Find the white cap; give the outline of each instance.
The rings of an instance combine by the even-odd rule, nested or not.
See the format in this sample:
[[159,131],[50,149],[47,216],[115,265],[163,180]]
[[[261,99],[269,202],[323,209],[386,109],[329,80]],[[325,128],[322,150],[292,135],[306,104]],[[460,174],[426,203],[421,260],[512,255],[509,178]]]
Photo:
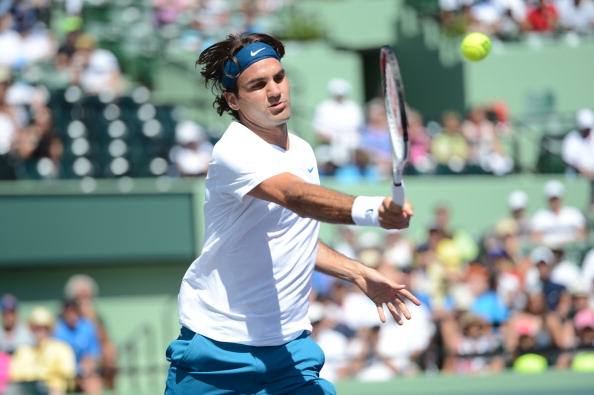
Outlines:
[[182,121],[177,125],[176,130],[176,141],[181,144],[185,144],[193,142],[200,142],[205,140],[206,136],[204,131],[202,127],[196,123],[192,121]]
[[540,246],[535,248],[532,252],[530,256],[531,261],[535,265],[541,262],[545,262],[548,265],[552,264],[554,259],[554,255],[552,251],[548,247]]
[[590,128],[590,129],[594,128],[594,112],[588,108],[584,108],[584,109],[579,110],[576,115],[576,121],[577,125],[580,130]]
[[525,208],[527,204],[528,200],[528,195],[524,192],[520,190],[516,190],[512,192],[511,192],[508,198],[508,202],[509,208],[513,210],[517,210]]
[[347,81],[341,78],[334,78],[329,81],[327,87],[328,91],[334,96],[345,96],[349,94],[351,90],[351,84]]
[[547,198],[551,199],[552,198],[559,198],[563,197],[564,191],[564,187],[562,183],[556,180],[551,180],[546,183],[544,190],[544,192]]
[[55,320],[53,314],[47,309],[40,306],[36,306],[32,311],[29,317],[28,323],[32,325],[48,327],[48,328],[53,329]]

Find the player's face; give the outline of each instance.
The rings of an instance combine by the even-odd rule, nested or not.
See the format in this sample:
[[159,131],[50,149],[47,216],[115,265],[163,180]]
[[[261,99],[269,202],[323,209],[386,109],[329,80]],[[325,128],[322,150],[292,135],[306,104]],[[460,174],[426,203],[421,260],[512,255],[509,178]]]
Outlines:
[[265,129],[285,124],[290,117],[290,86],[281,63],[276,59],[268,58],[257,62],[246,69],[237,80],[238,94],[226,93],[226,99],[232,109],[239,112],[241,122],[250,129]]

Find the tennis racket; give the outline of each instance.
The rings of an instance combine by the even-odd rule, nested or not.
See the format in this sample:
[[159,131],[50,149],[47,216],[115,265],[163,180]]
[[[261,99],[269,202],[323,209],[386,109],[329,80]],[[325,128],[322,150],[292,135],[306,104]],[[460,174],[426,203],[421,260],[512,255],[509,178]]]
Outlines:
[[384,101],[389,129],[392,152],[393,168],[393,180],[392,195],[394,202],[402,206],[405,198],[405,191],[402,177],[409,155],[408,128],[408,124],[405,106],[404,88],[396,56],[390,46],[383,46],[380,50],[380,67],[384,97]]

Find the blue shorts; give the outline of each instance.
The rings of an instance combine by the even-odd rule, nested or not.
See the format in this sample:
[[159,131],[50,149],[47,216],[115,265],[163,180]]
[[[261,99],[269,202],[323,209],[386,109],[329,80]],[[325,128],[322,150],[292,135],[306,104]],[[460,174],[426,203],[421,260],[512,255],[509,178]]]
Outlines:
[[334,386],[329,382],[319,377],[319,373],[324,363],[325,358],[322,350],[305,332],[298,338],[284,345],[259,347],[216,341],[197,334],[182,326],[181,335],[168,346],[166,356],[170,364],[166,386],[165,395],[259,394],[323,395],[336,394]]

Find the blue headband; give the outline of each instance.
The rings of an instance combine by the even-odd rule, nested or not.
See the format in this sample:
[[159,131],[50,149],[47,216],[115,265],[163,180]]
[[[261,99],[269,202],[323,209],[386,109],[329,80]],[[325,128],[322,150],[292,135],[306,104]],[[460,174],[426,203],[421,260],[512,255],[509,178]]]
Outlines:
[[227,91],[233,89],[237,79],[242,72],[255,62],[268,58],[274,58],[280,61],[280,57],[270,45],[262,42],[257,42],[248,45],[241,49],[235,56],[240,66],[238,66],[234,61],[229,61],[225,64],[224,73],[221,80],[222,84]]

